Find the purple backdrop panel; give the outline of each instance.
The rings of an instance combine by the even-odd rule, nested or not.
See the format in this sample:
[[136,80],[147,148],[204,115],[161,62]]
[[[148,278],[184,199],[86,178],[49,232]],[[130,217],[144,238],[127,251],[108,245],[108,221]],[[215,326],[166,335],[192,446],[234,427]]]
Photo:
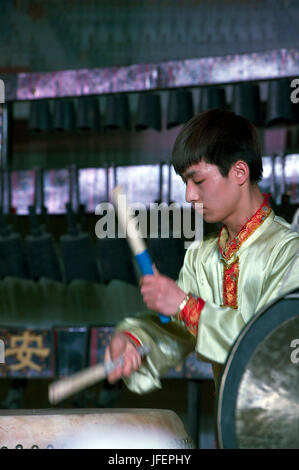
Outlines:
[[92,327],[90,334],[90,364],[91,366],[104,361],[104,356],[105,350],[109,343],[111,339],[114,332],[114,327]]
[[88,365],[88,353],[89,331],[88,327],[83,326],[81,327],[56,327],[54,330],[55,354],[55,373],[58,377],[72,374],[87,367]]

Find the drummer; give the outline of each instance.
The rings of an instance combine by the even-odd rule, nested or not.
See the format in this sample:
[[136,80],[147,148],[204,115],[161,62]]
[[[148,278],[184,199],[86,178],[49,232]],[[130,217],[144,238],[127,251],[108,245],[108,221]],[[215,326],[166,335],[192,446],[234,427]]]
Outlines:
[[[195,210],[202,205],[204,221],[208,223],[223,223],[219,234],[191,244],[186,253],[183,266],[176,282],[156,270],[154,275],[146,275],[141,280],[141,292],[145,303],[149,310],[137,317],[127,318],[119,324],[105,354],[105,361],[124,355],[124,363],[108,376],[111,384],[122,377],[131,391],[145,393],[161,387],[160,377],[170,368],[175,367],[192,351],[196,351],[199,359],[212,363],[216,385],[231,346],[253,315],[278,296],[291,289],[299,286],[299,234],[291,230],[287,222],[274,214],[267,195],[261,193],[258,183],[262,178],[262,164],[261,151],[256,130],[248,120],[229,111],[213,109],[196,116],[186,123],[175,141],[172,157],[173,166],[186,185],[186,200],[194,206]],[[143,361],[136,348],[143,343],[150,347],[150,353]],[[156,311],[171,318],[170,323],[161,324]]]

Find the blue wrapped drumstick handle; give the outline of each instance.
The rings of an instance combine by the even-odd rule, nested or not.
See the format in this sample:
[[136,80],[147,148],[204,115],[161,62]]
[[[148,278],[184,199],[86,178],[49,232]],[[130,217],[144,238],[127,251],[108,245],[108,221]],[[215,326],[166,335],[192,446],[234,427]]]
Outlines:
[[[144,250],[144,251],[136,255],[135,254],[135,258],[143,275],[153,275],[154,273],[152,266],[152,262],[151,258],[147,249]],[[162,323],[166,323],[170,322],[170,318],[167,316],[160,314],[159,315],[160,320]]]
[[[143,239],[142,235],[139,231],[134,223],[130,224],[132,217],[128,206],[127,206],[125,194],[122,187],[118,186],[113,189],[113,196],[117,209],[118,217],[120,224],[126,232],[127,239],[137,262],[141,271],[145,275],[153,275],[154,273],[152,266],[152,262]],[[160,320],[163,323],[167,323],[171,320],[169,317],[159,314]],[[128,230],[129,224],[130,226],[130,230]]]

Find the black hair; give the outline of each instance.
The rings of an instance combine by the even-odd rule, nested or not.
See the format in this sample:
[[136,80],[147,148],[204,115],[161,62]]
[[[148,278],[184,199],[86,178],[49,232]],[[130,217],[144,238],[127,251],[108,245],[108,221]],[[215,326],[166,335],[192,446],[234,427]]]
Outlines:
[[188,168],[192,165],[203,161],[217,166],[222,176],[226,177],[231,167],[236,161],[240,160],[244,161],[248,165],[250,174],[250,180],[252,183],[260,181],[263,173],[261,149],[257,132],[254,126],[245,118],[230,111],[219,109],[212,109],[195,116],[185,124],[183,128],[177,137],[173,148],[172,157],[172,162],[175,170],[178,174],[182,174]]

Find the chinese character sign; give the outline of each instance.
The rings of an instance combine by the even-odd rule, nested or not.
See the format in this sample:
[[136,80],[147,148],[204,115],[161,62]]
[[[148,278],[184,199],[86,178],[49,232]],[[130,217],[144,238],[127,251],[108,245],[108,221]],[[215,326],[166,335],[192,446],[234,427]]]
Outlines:
[[30,330],[10,329],[0,331],[0,337],[5,338],[5,365],[0,365],[1,369],[2,375],[17,377],[28,377],[41,376],[48,377],[52,376],[52,372],[51,367],[52,363],[51,358],[51,348],[52,336],[50,330]]

